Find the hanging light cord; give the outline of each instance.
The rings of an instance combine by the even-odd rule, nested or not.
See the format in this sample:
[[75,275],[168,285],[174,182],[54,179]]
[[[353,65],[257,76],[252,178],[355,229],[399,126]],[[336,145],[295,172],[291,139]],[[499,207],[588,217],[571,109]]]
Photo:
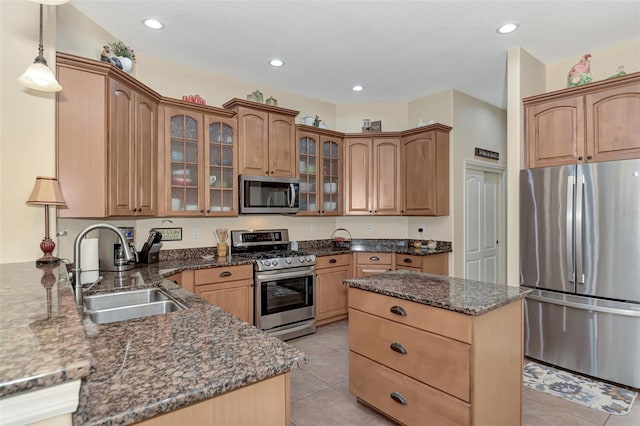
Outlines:
[[43,4],[40,4],[40,15],[39,38],[39,49],[38,47],[39,54],[35,59],[34,63],[39,63],[43,64],[47,67],[47,62],[43,54],[44,49],[43,44]]

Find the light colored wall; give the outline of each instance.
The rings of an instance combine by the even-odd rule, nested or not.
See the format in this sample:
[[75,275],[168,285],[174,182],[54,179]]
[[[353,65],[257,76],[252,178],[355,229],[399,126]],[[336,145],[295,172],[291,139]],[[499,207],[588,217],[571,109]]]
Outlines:
[[363,119],[367,118],[373,121],[382,120],[382,131],[399,131],[408,129],[407,117],[408,115],[408,104],[405,102],[398,102],[394,103],[354,104],[336,105],[337,126],[336,129],[343,132],[354,133],[360,133],[362,130]]
[[[38,30],[39,8],[38,4],[26,1],[0,1],[0,211],[0,263],[31,261],[43,256],[38,246],[44,235],[44,207],[27,207],[25,203],[30,194],[37,176],[55,176],[55,94],[34,91],[21,87],[16,80],[34,60],[38,53]],[[55,53],[56,9],[52,6],[44,6],[44,54],[51,69],[55,69]],[[55,236],[55,210],[51,209],[51,235]]]
[[511,48],[508,53],[508,75],[507,140],[508,147],[507,162],[507,285],[519,286],[519,174],[524,165],[524,128],[522,98],[544,92],[545,84],[545,65],[521,48]]
[[[590,69],[592,75],[593,81],[597,81],[605,79],[617,73],[618,66],[623,65],[626,73],[636,72],[640,71],[640,37],[636,39],[599,49],[595,49],[585,53],[589,53],[592,55]],[[546,92],[567,88],[567,75],[572,66],[576,64],[582,57],[582,55],[550,63],[546,65]]]
[[[451,148],[452,158],[452,176],[453,180],[451,193],[452,203],[451,215],[453,216],[453,245],[456,249],[453,254],[453,265],[452,276],[465,277],[465,161],[470,160],[486,163],[490,165],[497,164],[505,165],[507,158],[506,125],[506,111],[479,100],[461,92],[453,90],[453,143]],[[475,146],[500,153],[500,161],[493,161],[475,157]],[[502,272],[497,275],[502,279]]]
[[67,3],[58,7],[56,41],[56,48],[58,51],[75,55],[99,60],[103,46],[118,39],[101,27],[77,9],[71,3]]
[[425,122],[432,121],[450,126],[452,126],[453,120],[453,90],[446,90],[431,95],[413,100],[408,103],[408,128],[416,127],[420,118]]

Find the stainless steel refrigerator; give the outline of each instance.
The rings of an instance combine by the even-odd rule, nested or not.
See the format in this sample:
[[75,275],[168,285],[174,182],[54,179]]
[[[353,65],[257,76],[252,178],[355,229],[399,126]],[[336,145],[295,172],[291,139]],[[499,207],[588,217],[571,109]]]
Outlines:
[[640,159],[522,170],[520,177],[520,259],[521,285],[535,289],[525,300],[525,355],[564,368],[629,386],[640,387]]

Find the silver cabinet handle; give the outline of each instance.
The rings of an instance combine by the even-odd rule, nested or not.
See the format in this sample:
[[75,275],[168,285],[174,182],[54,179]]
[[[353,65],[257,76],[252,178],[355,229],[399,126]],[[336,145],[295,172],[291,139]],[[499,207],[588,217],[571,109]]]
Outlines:
[[224,271],[219,274],[219,277],[229,277],[233,274],[232,273],[228,271]]
[[406,310],[400,306],[395,305],[390,308],[390,312],[397,315],[402,316],[407,316]]
[[374,261],[379,261],[380,259],[379,257],[375,256],[371,256],[369,260]]
[[401,393],[395,391],[390,393],[390,397],[395,401],[403,405],[407,405],[408,403],[406,399]]
[[390,345],[390,349],[403,355],[408,353],[406,349],[402,344],[395,342]]

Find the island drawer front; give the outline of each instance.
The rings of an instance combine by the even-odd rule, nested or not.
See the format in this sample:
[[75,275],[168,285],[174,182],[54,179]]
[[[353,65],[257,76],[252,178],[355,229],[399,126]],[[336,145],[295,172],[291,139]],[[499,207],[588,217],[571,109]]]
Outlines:
[[[442,308],[438,308],[371,292],[349,287],[349,306],[353,308],[427,331],[467,343],[472,343],[472,316],[446,310]],[[396,312],[400,310],[406,312],[404,316],[392,312],[392,310]]]
[[422,268],[404,266],[400,265],[396,265],[396,270],[406,270],[416,272],[422,272]]
[[[349,384],[350,392],[360,399],[404,424],[411,425],[421,425],[426,424],[442,426],[457,425],[469,425],[471,420],[471,409],[469,404],[412,379],[398,372],[388,368],[355,353],[350,351],[349,358]],[[403,397],[406,401],[406,406],[399,402]],[[396,397],[395,401],[391,396],[392,392]]]
[[470,361],[471,345],[450,339],[355,310],[349,309],[349,348],[355,352],[465,401],[470,402]]
[[423,256],[410,255],[402,254],[396,254],[396,266],[403,266],[415,268],[422,270],[422,260]]
[[238,265],[236,266],[218,267],[214,268],[195,270],[195,285],[199,285],[215,283],[221,283],[240,280],[253,279],[253,265]]
[[350,265],[352,256],[351,254],[339,254],[341,255],[322,256],[316,257],[316,269],[320,269],[332,267],[345,266]]
[[376,253],[368,252],[356,252],[356,263],[360,265],[371,264],[382,264],[391,265],[393,261],[392,260],[392,253],[382,253],[374,252]]

